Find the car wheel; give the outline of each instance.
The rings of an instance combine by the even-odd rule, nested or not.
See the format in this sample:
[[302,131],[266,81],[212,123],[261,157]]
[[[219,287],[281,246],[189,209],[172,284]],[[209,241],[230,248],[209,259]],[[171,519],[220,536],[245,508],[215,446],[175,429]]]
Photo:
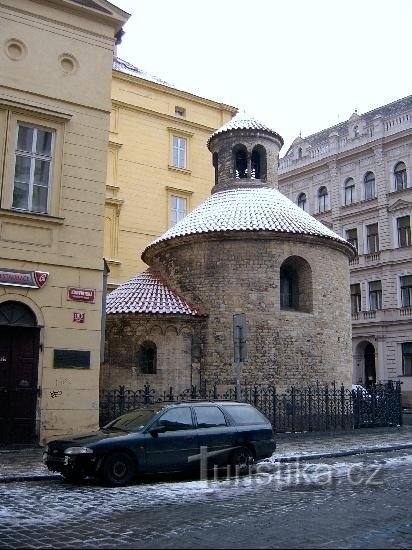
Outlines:
[[231,463],[230,461],[232,475],[244,475],[248,473],[252,473],[254,470],[255,461],[254,459],[253,452],[247,447],[239,447],[234,450],[231,456]]
[[83,472],[74,470],[70,471],[62,472],[62,475],[67,482],[72,483],[78,483],[82,481],[86,476]]
[[107,484],[111,486],[123,486],[129,484],[136,474],[136,469],[132,458],[127,453],[121,452],[117,452],[107,456],[103,463],[101,471],[101,479]]

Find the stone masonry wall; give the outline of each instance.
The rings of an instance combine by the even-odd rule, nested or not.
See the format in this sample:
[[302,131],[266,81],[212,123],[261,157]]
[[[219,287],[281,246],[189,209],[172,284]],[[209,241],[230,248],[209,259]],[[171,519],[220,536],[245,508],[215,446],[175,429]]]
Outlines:
[[[149,261],[163,272],[175,288],[209,315],[205,325],[201,367],[204,378],[210,382],[217,381],[222,384],[232,384],[235,379],[232,333],[233,314],[242,312],[246,315],[249,334],[248,341],[249,360],[243,366],[243,383],[274,383],[280,388],[317,382],[338,382],[350,387],[352,364],[348,257],[337,245],[315,238],[309,240],[301,237],[256,233],[255,237],[250,232],[234,236],[191,236],[189,244],[180,243],[166,244]],[[312,269],[313,303],[312,313],[280,310],[279,274],[281,263],[290,256],[298,256],[306,260]]]
[[[167,390],[171,385],[176,393],[199,384],[199,371],[198,354],[194,350],[193,341],[199,341],[200,335],[200,329],[205,320],[188,316],[178,315],[116,314],[107,316],[106,329],[106,360],[101,369],[101,388],[108,390],[123,385],[132,390],[142,389],[145,384],[149,384],[159,390]],[[140,374],[138,363],[138,354],[139,346],[146,340],[152,341],[157,346],[157,374]]]

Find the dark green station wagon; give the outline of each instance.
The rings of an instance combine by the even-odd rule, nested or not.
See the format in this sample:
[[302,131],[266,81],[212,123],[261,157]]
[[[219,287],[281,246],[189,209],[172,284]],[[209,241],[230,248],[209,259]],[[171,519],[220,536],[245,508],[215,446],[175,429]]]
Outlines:
[[235,402],[181,402],[176,404],[134,410],[119,417],[94,433],[76,436],[65,440],[52,440],[46,445],[43,460],[49,470],[60,472],[68,481],[79,481],[88,476],[96,477],[106,484],[114,486],[126,485],[138,476],[158,473],[196,471],[230,465],[232,472],[245,473],[257,461],[272,455],[276,446],[270,421],[254,407],[248,404]]

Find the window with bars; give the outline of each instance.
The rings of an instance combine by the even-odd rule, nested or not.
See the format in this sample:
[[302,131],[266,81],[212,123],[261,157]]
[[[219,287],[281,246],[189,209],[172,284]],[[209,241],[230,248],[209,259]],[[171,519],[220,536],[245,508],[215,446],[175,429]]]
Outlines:
[[17,142],[15,152],[15,163],[12,208],[37,213],[48,213],[49,209],[49,201],[54,139],[54,131],[39,127],[18,123]]
[[407,178],[406,165],[402,162],[398,162],[395,167],[394,170],[394,186],[396,191],[400,191],[406,188],[407,186]]
[[378,281],[373,281],[369,282],[369,310],[382,310],[382,285],[380,280]]
[[345,205],[349,205],[355,202],[355,184],[353,178],[348,178],[345,183]]
[[352,228],[354,229],[350,229],[346,230],[346,239],[351,245],[355,247],[358,252],[358,237],[357,228]]
[[404,342],[406,343],[402,343],[402,372],[404,376],[412,376],[412,342]]
[[367,238],[367,253],[370,254],[375,253],[379,251],[379,240],[378,223],[374,223],[366,226]]
[[187,213],[187,198],[172,195],[170,198],[170,215],[171,225],[175,225],[179,221],[185,217]]
[[361,311],[361,288],[359,283],[355,284],[350,285],[351,297],[351,310],[352,314],[355,314]]
[[398,247],[407,247],[411,246],[411,227],[410,216],[408,215],[397,218]]
[[400,278],[401,300],[401,307],[412,307],[412,275],[401,276]]
[[138,360],[139,372],[142,374],[155,374],[157,369],[157,349],[156,344],[150,341],[145,341],[140,345],[138,353]]
[[367,172],[364,177],[364,196],[365,200],[371,199],[376,197],[375,177],[373,172]]
[[177,136],[173,136],[173,166],[178,168],[185,169],[187,165],[187,160],[186,162],[187,154],[187,139],[182,137]]

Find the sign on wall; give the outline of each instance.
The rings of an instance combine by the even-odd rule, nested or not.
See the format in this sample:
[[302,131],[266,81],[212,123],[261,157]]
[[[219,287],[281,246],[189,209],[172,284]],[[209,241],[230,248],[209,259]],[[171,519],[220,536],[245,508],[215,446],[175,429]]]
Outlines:
[[90,368],[90,351],[75,350],[59,349],[54,349],[54,368],[79,368],[86,369]]
[[94,303],[96,296],[96,289],[79,288],[73,287],[68,287],[67,292],[67,299],[72,301],[83,302]]
[[73,315],[73,322],[82,323],[86,322],[85,321],[85,313],[83,312],[74,312]]
[[32,288],[42,288],[46,284],[49,274],[48,272],[36,271],[29,271],[15,270],[3,268],[0,268],[0,285],[13,286]]

